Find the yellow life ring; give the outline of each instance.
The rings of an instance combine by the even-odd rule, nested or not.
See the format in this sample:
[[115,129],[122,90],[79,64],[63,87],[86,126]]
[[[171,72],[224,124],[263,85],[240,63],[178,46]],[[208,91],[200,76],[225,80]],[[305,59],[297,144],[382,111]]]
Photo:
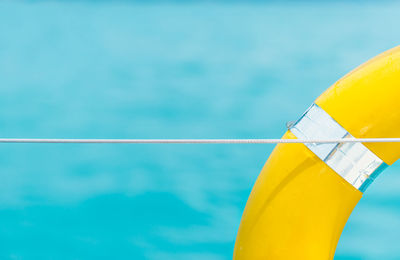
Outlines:
[[[345,144],[278,144],[264,166],[253,188],[243,214],[235,245],[233,259],[238,260],[248,259],[287,260],[326,260],[333,259],[338,241],[347,220],[366,188],[385,167],[394,163],[400,156],[400,143],[347,143]],[[340,138],[352,137],[359,138],[400,137],[400,47],[396,47],[370,60],[345,76],[324,92],[297,122],[291,125],[283,137],[287,139]]]

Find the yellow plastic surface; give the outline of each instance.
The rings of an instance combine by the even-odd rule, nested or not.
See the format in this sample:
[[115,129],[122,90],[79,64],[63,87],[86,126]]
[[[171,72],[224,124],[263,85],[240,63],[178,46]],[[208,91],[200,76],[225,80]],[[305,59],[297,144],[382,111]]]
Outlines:
[[[342,230],[350,214],[363,194],[356,189],[331,169],[305,146],[301,144],[279,144],[274,150],[264,167],[253,189],[245,209],[235,245],[234,259],[239,260],[261,259],[286,260],[294,259],[299,260],[321,260],[332,259]],[[283,138],[295,138],[292,133],[287,132]]]
[[[316,104],[324,110],[352,135],[357,138],[391,138],[400,137],[400,46],[382,54],[362,65],[338,81],[330,88],[326,91],[316,100]],[[393,164],[400,156],[400,143],[364,143],[368,148],[389,165]]]
[[[303,260],[329,260],[333,258],[340,235],[347,220],[362,194],[329,167],[302,144],[278,144],[263,169],[252,191],[244,212],[235,245],[234,260],[266,259],[271,260],[290,259]],[[316,103],[356,138],[400,137],[400,46],[378,56],[353,71],[338,81],[317,99]],[[364,143],[368,148],[390,166],[400,157],[400,143]],[[287,132],[283,138],[296,138],[292,133]]]

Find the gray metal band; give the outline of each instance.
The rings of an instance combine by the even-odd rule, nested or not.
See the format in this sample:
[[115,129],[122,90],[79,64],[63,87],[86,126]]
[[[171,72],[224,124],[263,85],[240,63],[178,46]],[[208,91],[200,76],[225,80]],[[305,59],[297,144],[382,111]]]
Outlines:
[[[388,166],[365,146],[361,143],[305,143],[305,145],[331,168],[357,189],[363,192],[380,172]],[[340,125],[327,113],[317,105],[313,104],[301,117],[299,120],[288,128],[298,139],[330,139],[355,138]]]

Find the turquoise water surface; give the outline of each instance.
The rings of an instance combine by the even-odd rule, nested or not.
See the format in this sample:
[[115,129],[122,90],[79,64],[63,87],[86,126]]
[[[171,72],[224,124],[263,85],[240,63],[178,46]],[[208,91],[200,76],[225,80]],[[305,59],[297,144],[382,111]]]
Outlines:
[[[227,1],[216,3],[160,3],[144,4],[126,1],[1,1],[0,6],[0,137],[53,138],[279,138],[285,130],[285,123],[298,118],[320,93],[354,67],[385,50],[400,44],[400,5],[393,2],[311,2],[231,3]],[[1,144],[0,152],[0,259],[230,259],[238,226],[249,192],[273,145],[165,145]],[[385,171],[369,189],[351,217],[340,241],[335,259],[400,259],[400,166],[396,164]]]

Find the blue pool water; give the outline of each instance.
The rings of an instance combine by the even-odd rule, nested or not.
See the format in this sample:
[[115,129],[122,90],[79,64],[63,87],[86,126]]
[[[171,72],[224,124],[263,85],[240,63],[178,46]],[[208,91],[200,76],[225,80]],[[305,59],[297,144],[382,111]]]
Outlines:
[[[147,4],[106,1],[1,1],[0,6],[0,137],[53,138],[279,138],[285,130],[285,122],[298,118],[320,93],[351,69],[379,53],[400,43],[398,4],[384,1],[363,3],[304,2],[240,3],[159,3]],[[230,259],[240,218],[253,183],[272,149],[272,145],[167,145],[1,144],[0,152],[0,259]],[[351,217],[340,241],[335,259],[400,259],[400,166],[396,164],[385,171],[369,189]]]

